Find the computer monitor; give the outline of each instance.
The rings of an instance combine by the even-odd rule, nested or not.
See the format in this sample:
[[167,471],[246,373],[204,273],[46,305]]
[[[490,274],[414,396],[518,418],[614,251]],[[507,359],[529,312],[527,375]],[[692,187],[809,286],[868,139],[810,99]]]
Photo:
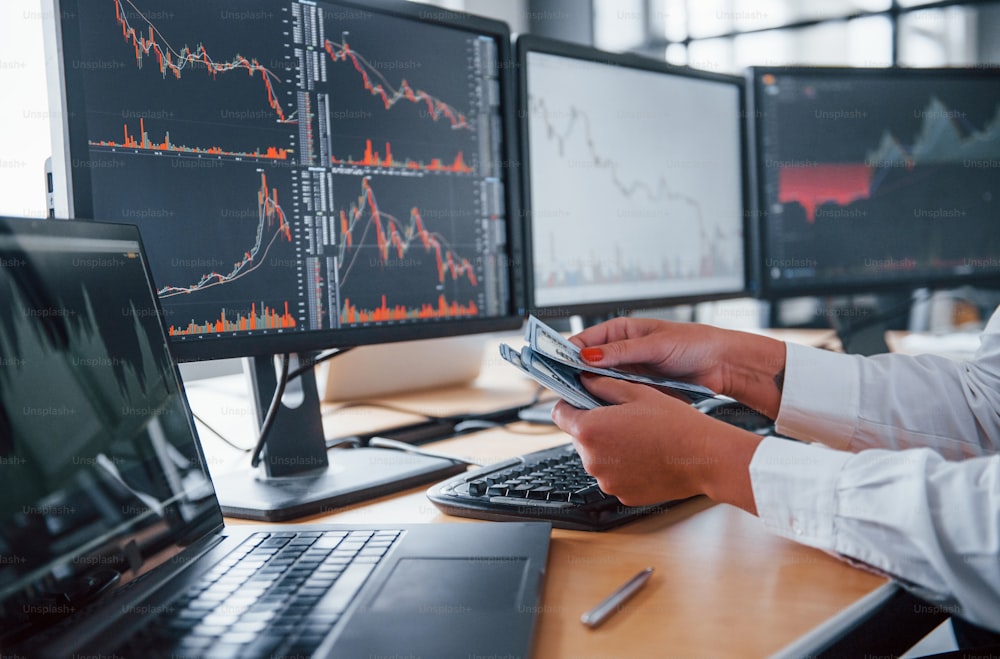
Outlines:
[[528,36],[517,39],[520,114],[523,123],[522,152],[527,163],[523,180],[531,261],[528,275],[529,307],[538,316],[606,316],[630,310],[744,295],[747,289],[744,228],[747,193],[743,80],[739,78],[672,66],[650,59]]
[[[262,418],[277,384],[273,355],[292,352],[302,360],[321,349],[518,328],[523,320],[518,261],[520,244],[517,182],[509,166],[515,149],[509,30],[500,22],[406,2],[316,2],[309,0],[180,0],[166,4],[147,0],[50,0],[55,116],[53,176],[58,217],[138,224],[161,301],[174,357],[181,361],[253,356],[254,397]],[[263,452],[266,474],[219,479],[220,498],[227,513],[271,520],[312,512],[458,470],[431,460],[432,471],[397,454],[358,462],[357,451],[333,451],[329,465],[314,377],[294,380]]]
[[757,211],[760,233],[759,278],[763,295],[770,298],[812,295],[833,295],[1000,282],[1000,75],[998,69],[881,69],[766,67],[749,70],[757,174]]

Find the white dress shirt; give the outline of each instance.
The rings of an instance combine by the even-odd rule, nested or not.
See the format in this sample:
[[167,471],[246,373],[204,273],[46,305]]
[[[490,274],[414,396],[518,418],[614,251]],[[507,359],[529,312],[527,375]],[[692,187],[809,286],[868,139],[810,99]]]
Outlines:
[[780,433],[818,444],[805,444],[772,437],[762,441],[751,462],[750,473],[758,514],[771,531],[856,561],[889,575],[943,611],[1000,632],[1000,312],[995,312],[983,334],[980,350],[965,364],[936,356],[883,355],[865,358],[787,344],[783,395],[776,426]]

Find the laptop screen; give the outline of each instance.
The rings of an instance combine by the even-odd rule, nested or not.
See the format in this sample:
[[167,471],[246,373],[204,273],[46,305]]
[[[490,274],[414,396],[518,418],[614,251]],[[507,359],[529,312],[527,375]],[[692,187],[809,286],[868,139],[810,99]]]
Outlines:
[[0,219],[0,409],[0,641],[0,647],[36,622],[66,615],[103,592],[122,586],[167,560],[222,521],[214,492],[162,329],[161,312],[152,290],[136,230],[132,226]]

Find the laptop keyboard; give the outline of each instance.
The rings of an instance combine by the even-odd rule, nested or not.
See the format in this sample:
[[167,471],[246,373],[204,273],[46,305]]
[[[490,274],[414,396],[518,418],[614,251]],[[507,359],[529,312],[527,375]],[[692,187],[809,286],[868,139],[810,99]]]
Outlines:
[[427,496],[441,510],[451,515],[498,521],[550,521],[554,527],[591,531],[605,530],[653,512],[664,510],[671,502],[639,507],[624,506],[617,498],[601,491],[597,481],[585,471],[581,459],[571,443],[520,456],[459,475],[432,487]]
[[311,656],[378,564],[402,534],[397,530],[256,533],[203,576],[201,580],[168,605],[113,654],[121,656],[166,657],[232,657]]

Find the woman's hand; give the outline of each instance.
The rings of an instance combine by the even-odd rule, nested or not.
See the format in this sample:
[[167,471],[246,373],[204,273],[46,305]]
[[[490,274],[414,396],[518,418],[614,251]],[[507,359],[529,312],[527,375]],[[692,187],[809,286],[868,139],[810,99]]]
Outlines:
[[603,491],[616,496],[627,506],[646,505],[703,494],[718,501],[731,503],[755,514],[748,466],[761,437],[713,419],[682,402],[645,385],[598,376],[584,376],[586,388],[612,405],[591,410],[580,410],[561,400],[553,410],[553,421],[571,436],[587,471],[597,479]]
[[626,317],[612,320],[589,328],[569,339],[580,348],[583,359],[594,366],[619,368],[643,374],[691,382],[736,399],[776,419],[780,406],[782,381],[785,363],[785,347],[782,342],[758,335],[721,329],[705,325]]

